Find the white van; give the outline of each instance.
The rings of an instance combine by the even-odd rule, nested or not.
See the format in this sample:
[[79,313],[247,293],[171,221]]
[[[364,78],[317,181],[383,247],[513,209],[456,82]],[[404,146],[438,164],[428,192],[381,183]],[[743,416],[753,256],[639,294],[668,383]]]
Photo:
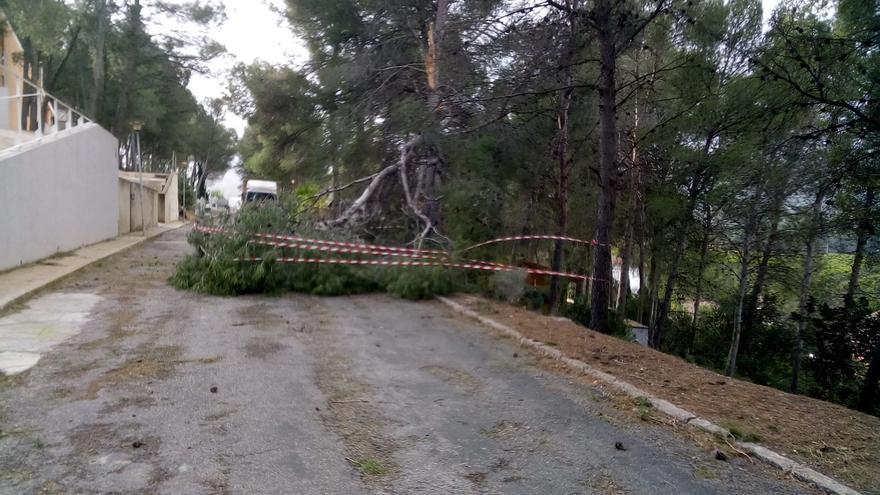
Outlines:
[[243,192],[243,202],[246,203],[277,200],[277,183],[273,181],[259,180],[247,180]]

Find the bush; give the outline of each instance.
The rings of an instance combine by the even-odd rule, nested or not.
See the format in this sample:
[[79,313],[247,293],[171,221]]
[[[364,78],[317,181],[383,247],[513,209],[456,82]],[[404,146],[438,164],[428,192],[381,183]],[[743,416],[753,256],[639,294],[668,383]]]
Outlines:
[[502,271],[492,273],[492,277],[494,284],[494,296],[509,303],[516,303],[520,301],[526,293],[527,287],[526,283],[527,275],[526,271],[516,271],[512,272]]
[[584,326],[589,326],[591,315],[590,305],[585,296],[580,296],[575,299],[574,303],[564,305],[562,309],[562,315]]
[[385,289],[388,292],[404,299],[419,300],[429,299],[435,295],[445,295],[454,291],[456,285],[453,279],[453,274],[449,269],[439,268],[420,267],[416,268],[392,270],[388,272]]
[[[579,296],[574,303],[564,305],[561,311],[562,315],[577,323],[589,328],[591,319],[591,311],[588,299],[584,296]],[[609,311],[609,326],[611,335],[631,342],[635,338],[626,323],[615,311]]]
[[549,295],[547,291],[533,288],[527,288],[521,299],[523,305],[529,309],[535,311],[543,310],[543,308],[549,304]]

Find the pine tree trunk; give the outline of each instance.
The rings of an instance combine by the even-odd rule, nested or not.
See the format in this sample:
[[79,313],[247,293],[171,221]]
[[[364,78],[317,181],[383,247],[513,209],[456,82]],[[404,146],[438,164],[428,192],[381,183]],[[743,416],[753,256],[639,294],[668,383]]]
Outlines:
[[859,398],[858,409],[869,414],[873,414],[877,408],[877,393],[880,386],[880,342],[877,342],[872,353],[868,369],[863,382]]
[[821,220],[821,211],[824,200],[824,190],[816,194],[815,200],[812,206],[811,219],[805,244],[805,250],[803,268],[803,275],[801,283],[799,302],[799,314],[792,354],[792,374],[790,386],[790,393],[799,393],[799,382],[803,348],[803,341],[807,323],[807,311],[810,297],[814,267],[815,246],[818,236],[819,225]]
[[646,278],[646,261],[648,257],[646,242],[647,242],[646,209],[645,194],[647,186],[647,175],[640,164],[635,170],[638,174],[638,186],[637,227],[635,230],[638,240],[639,250],[639,279],[640,283],[638,300],[639,304],[637,313],[639,322],[643,324],[648,321],[644,316],[644,308],[649,290]]
[[644,318],[650,328],[655,325],[657,311],[656,310],[659,291],[660,268],[659,251],[659,247],[656,241],[652,243],[651,254],[651,262],[649,280],[648,304],[647,313]]
[[622,318],[626,318],[627,304],[628,298],[630,291],[630,284],[629,275],[631,268],[633,249],[633,238],[631,220],[631,215],[629,215],[625,228],[623,248],[621,252],[620,277],[620,281],[615,305],[617,312]]
[[709,242],[709,228],[708,223],[712,220],[710,211],[707,207],[706,223],[701,241],[700,256],[697,269],[696,278],[696,283],[690,334],[687,349],[688,353],[692,353],[695,345],[696,333],[699,316],[699,310],[702,299],[702,294],[704,279],[704,273],[707,262]]
[[610,332],[608,311],[612,272],[610,245],[614,214],[615,188],[614,179],[617,166],[616,82],[616,26],[613,25],[611,13],[613,5],[611,0],[601,0],[597,10],[596,20],[600,50],[599,103],[600,141],[599,188],[597,211],[596,239],[597,243],[593,268],[593,279],[591,299],[591,328],[606,333]]
[[[553,154],[557,165],[556,197],[557,203],[557,236],[565,236],[567,232],[568,182],[568,153],[569,131],[569,116],[573,92],[571,63],[574,53],[575,28],[572,20],[569,44],[567,51],[561,62],[563,68],[562,83],[564,88],[560,94],[557,115],[557,136]],[[549,294],[550,300],[550,314],[557,315],[561,302],[561,289],[562,285],[560,277],[554,275],[551,279]],[[552,271],[559,272],[563,271],[565,242],[561,240],[555,240],[552,262]]]
[[139,55],[140,51],[139,47],[141,23],[141,9],[140,0],[135,0],[129,11],[129,26],[127,30],[128,41],[129,45],[125,55],[124,68],[114,121],[111,132],[118,137],[127,127],[127,120],[129,116],[129,101],[136,82]]
[[626,218],[623,248],[621,254],[621,261],[619,290],[616,300],[616,309],[622,319],[626,319],[627,302],[630,291],[630,285],[629,274],[632,264],[634,233],[639,200],[639,175],[638,171],[639,165],[639,158],[637,146],[637,131],[639,119],[638,105],[636,101],[636,107],[634,111],[634,121],[631,136],[633,149],[631,156],[631,167],[629,181],[629,206]]
[[641,323],[644,324],[646,320],[644,317],[644,303],[647,298],[646,295],[649,292],[647,280],[645,275],[646,267],[646,248],[643,241],[639,243],[639,256],[638,265],[639,281],[638,306],[636,316],[637,320]]
[[729,351],[727,368],[726,372],[727,376],[735,376],[742,330],[743,314],[746,297],[748,290],[749,266],[751,262],[751,245],[754,234],[757,227],[758,215],[756,202],[757,203],[761,193],[756,193],[750,209],[744,231],[742,251],[741,267],[739,277],[739,284],[737,300],[737,306],[734,318],[733,332]]
[[751,291],[746,300],[743,312],[742,334],[740,340],[740,348],[746,350],[750,349],[750,343],[757,315],[757,308],[758,302],[764,290],[769,269],[769,263],[772,257],[773,249],[777,242],[781,211],[784,195],[780,194],[775,204],[770,223],[770,231],[764,244],[760,261],[756,271],[755,281]]
[[[24,81],[33,83],[37,81],[38,64],[35,50],[32,43],[31,38],[27,37],[22,40],[23,50],[22,64]],[[37,113],[37,98],[34,96],[24,96],[21,100],[21,129],[28,131],[36,131],[38,126]],[[23,94],[30,94],[34,93],[33,88],[27,84],[23,84]]]
[[200,174],[196,186],[195,191],[198,198],[207,198],[208,196],[206,188],[206,182],[209,174],[209,170],[206,166],[200,167]]
[[659,306],[658,314],[654,324],[649,327],[649,346],[655,349],[659,349],[661,344],[671,305],[673,295],[677,284],[680,264],[687,242],[688,223],[692,218],[699,192],[699,186],[696,182],[691,184],[688,205],[683,217],[678,221],[678,230],[676,236],[676,246],[664,290],[664,297]]
[[[441,220],[441,207],[439,199],[440,178],[446,165],[440,155],[439,150],[428,136],[425,156],[415,172],[416,182],[413,192],[407,203],[415,215],[424,225],[416,238],[416,246],[420,249],[425,240],[432,232],[436,232]],[[422,129],[422,134],[433,135],[439,134],[442,120],[447,111],[441,98],[441,70],[440,63],[443,59],[442,46],[445,37],[450,0],[437,0],[434,20],[428,27],[426,45],[424,49],[424,60],[426,76],[426,101],[428,109],[435,117],[431,129]],[[401,176],[402,181],[408,180],[404,172]]]
[[846,296],[849,300],[854,298],[859,289],[860,274],[863,263],[866,245],[871,233],[871,229],[872,225],[871,220],[868,216],[872,210],[875,197],[875,189],[869,188],[866,193],[866,197],[864,207],[862,211],[863,215],[859,223],[857,230],[857,241]]
[[105,53],[106,39],[106,34],[109,20],[106,10],[106,0],[96,0],[95,8],[97,25],[96,29],[93,66],[92,88],[89,100],[88,111],[91,118],[98,119],[102,110],[105,82],[105,67],[106,57]]

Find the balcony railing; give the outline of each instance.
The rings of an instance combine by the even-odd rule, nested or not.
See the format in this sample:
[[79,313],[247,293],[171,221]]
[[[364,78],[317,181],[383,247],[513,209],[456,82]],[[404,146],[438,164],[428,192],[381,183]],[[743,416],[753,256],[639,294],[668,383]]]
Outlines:
[[0,127],[6,131],[2,133],[7,139],[0,148],[24,143],[40,137],[50,135],[74,127],[93,122],[82,113],[44,89],[38,84],[26,79],[6,65],[0,65],[2,69],[2,82],[0,88],[6,88],[16,94],[0,95],[0,107],[6,107],[6,115],[0,115]]

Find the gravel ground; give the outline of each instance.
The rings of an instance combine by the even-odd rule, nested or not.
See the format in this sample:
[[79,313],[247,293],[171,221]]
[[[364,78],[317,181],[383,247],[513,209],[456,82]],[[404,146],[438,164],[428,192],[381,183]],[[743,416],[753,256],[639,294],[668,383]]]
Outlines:
[[93,294],[101,297],[79,334],[52,349],[26,374],[0,378],[0,493],[319,494],[397,493],[438,494],[462,493],[560,494],[809,493],[808,487],[740,459],[717,461],[711,452],[654,423],[633,418],[599,390],[548,369],[524,351],[436,303],[412,303],[378,295],[323,299],[305,296],[218,298],[177,291],[165,283],[176,260],[189,251],[182,228],[83,271],[50,290],[54,294]]

